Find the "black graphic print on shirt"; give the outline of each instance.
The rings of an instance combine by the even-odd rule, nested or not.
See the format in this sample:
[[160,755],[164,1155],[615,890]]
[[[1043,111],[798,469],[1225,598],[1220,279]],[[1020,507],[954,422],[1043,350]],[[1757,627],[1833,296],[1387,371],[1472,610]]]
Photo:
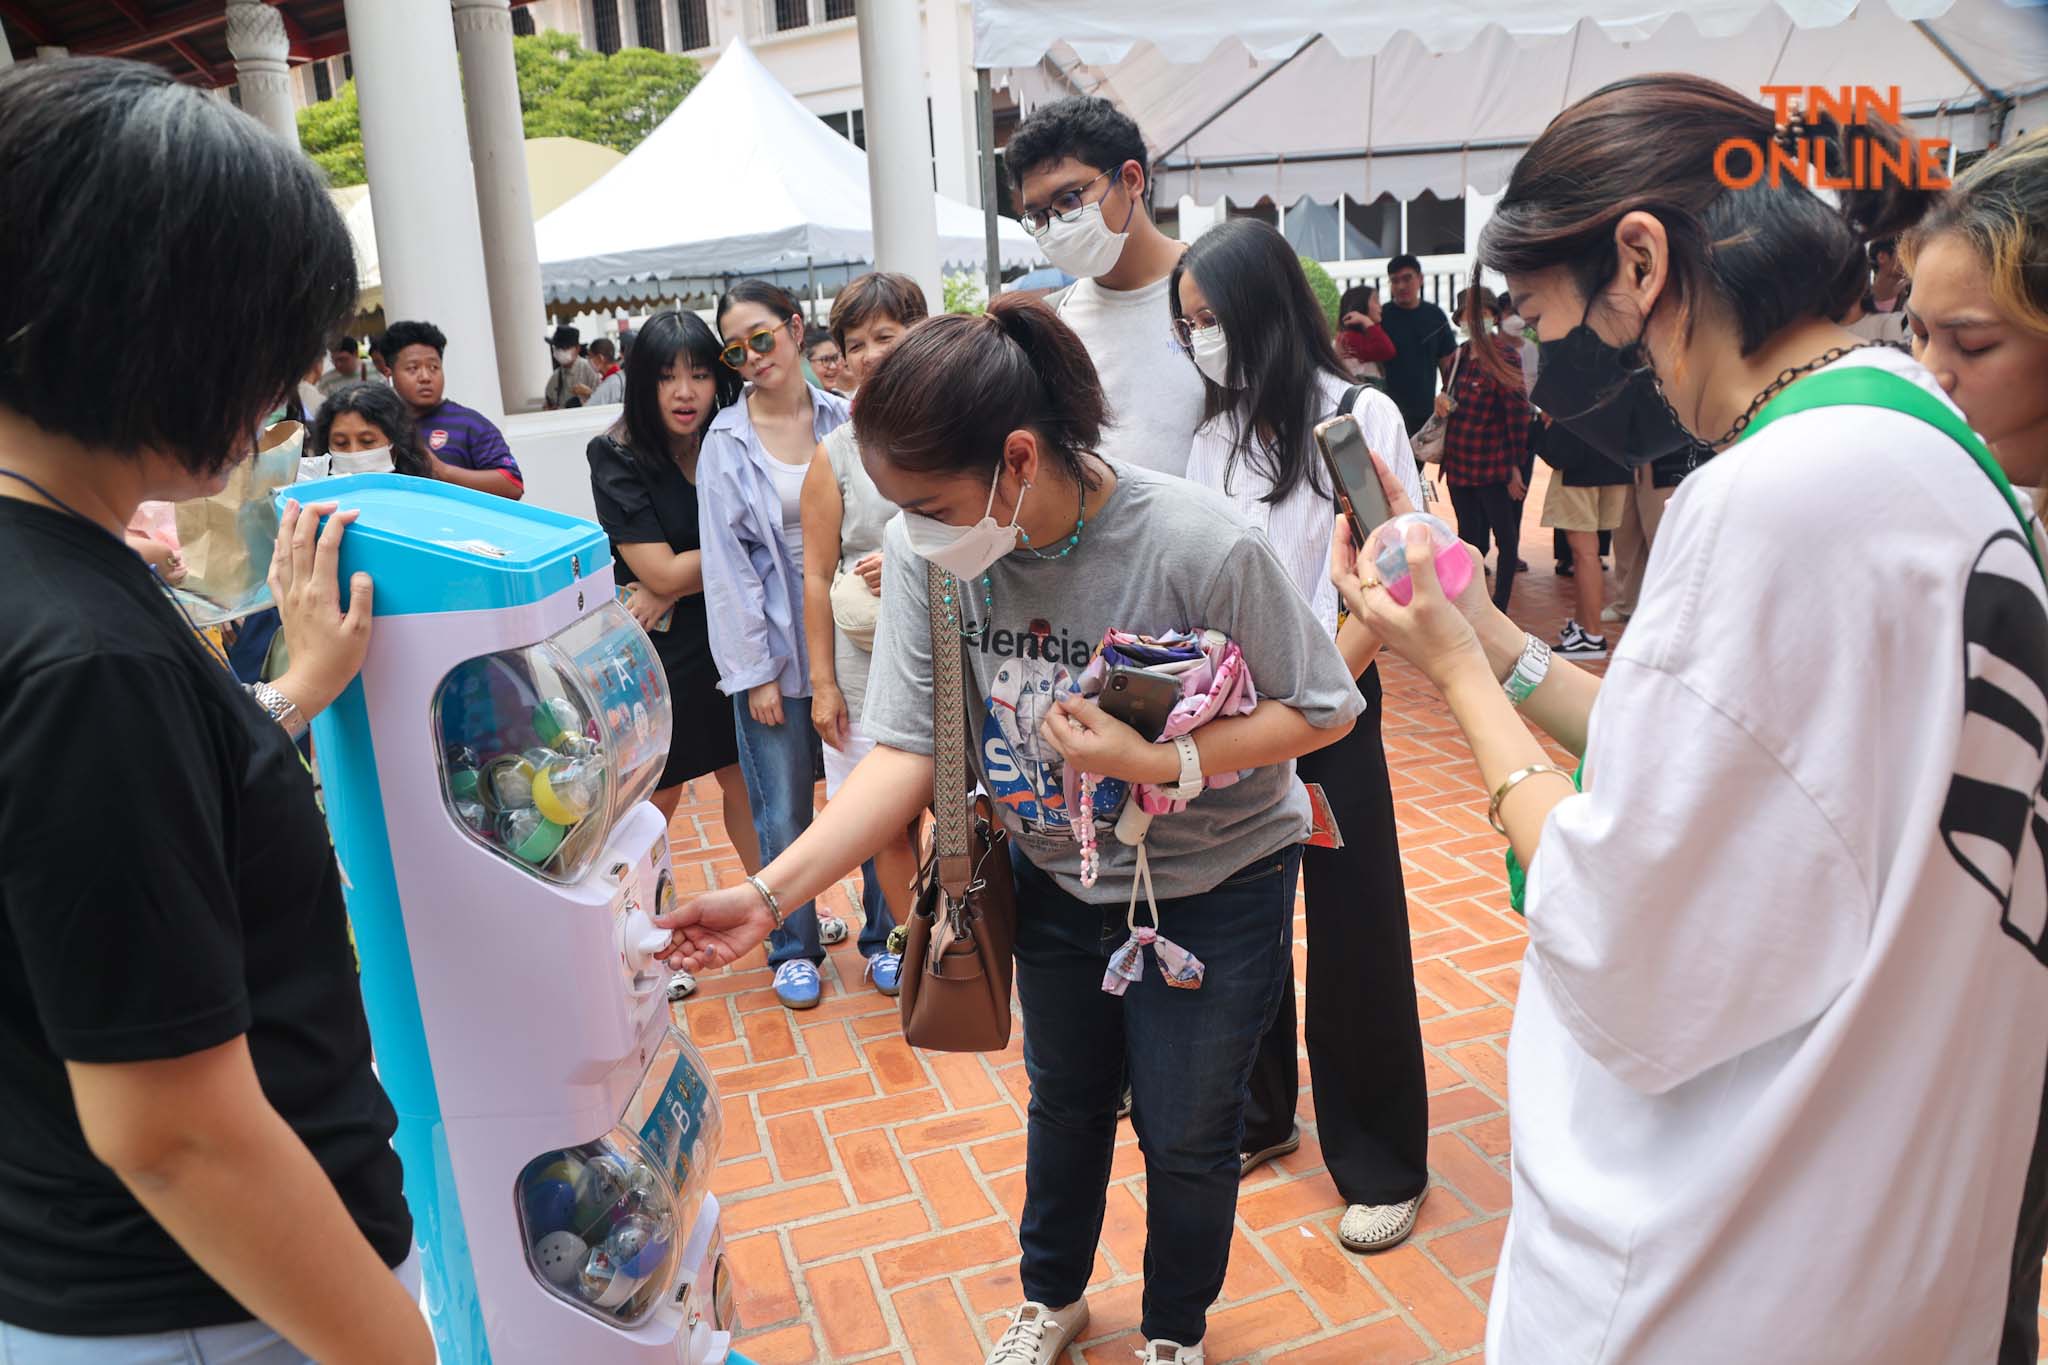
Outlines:
[[1993,896],[2001,908],[2001,928],[2048,964],[2048,753],[2048,614],[2041,605],[2041,572],[2017,530],[1994,535],[1979,555],[1966,586],[1964,608],[1965,717],[1958,764],[1939,822],[1945,843],[1960,866]]

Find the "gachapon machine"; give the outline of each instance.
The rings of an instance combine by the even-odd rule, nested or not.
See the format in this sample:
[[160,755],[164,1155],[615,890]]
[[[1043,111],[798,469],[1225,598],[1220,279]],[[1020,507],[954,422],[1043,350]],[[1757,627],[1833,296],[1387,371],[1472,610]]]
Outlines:
[[444,1362],[651,1362],[716,1365],[732,1360],[733,1296],[709,1180],[722,1135],[717,1095],[704,1060],[672,1022],[655,916],[676,899],[663,818],[646,799],[664,764],[672,723],[664,673],[644,632],[616,601],[609,548],[599,528],[568,516],[432,481],[378,473],[330,480],[302,493],[360,512],[342,543],[340,581],[361,570],[374,579],[374,628],[362,675],[311,728],[358,948],[378,1070],[401,1118],[397,1142],[423,1257],[426,1305]]

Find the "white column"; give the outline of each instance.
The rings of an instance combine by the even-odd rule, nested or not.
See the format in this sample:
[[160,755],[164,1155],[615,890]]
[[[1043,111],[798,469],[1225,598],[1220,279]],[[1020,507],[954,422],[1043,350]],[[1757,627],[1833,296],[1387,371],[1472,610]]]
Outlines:
[[345,0],[345,15],[355,68],[367,173],[374,212],[387,320],[415,319],[433,322],[448,336],[446,396],[497,419],[503,413],[475,197],[468,154],[450,9],[430,3],[393,4],[388,0]]
[[858,31],[876,268],[903,273],[918,281],[935,311],[943,297],[926,118],[920,83],[901,79],[902,54],[920,50],[918,0],[863,0],[858,11]]
[[968,28],[959,0],[925,0],[926,64],[929,75],[931,113],[938,193],[967,204],[978,202],[979,194],[972,88],[973,74]]
[[226,40],[234,62],[244,110],[294,146],[298,145],[295,104],[290,87],[289,42],[280,13],[262,0],[228,0],[226,11]]
[[512,44],[513,34],[507,0],[453,0],[455,38],[460,60],[469,143],[496,348],[499,384],[506,412],[538,411],[548,376],[547,353],[543,344],[546,322],[525,151],[522,116]]

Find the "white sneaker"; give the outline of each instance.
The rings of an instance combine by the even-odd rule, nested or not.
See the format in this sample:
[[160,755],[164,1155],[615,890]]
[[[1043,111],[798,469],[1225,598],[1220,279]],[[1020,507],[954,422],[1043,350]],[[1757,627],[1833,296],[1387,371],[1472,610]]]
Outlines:
[[1626,622],[1632,615],[1632,611],[1615,605],[1610,605],[1602,609],[1601,618],[1602,623],[1618,624]]
[[1027,1302],[1020,1307],[1011,1325],[996,1343],[985,1365],[1053,1365],[1061,1360],[1068,1345],[1080,1336],[1089,1321],[1088,1307],[1084,1299],[1057,1310],[1041,1303]]
[[1411,1199],[1397,1204],[1377,1205],[1349,1205],[1340,1223],[1339,1239],[1348,1250],[1364,1253],[1387,1250],[1407,1239],[1414,1229],[1427,1190]]
[[1141,1365],[1205,1365],[1205,1352],[1202,1345],[1184,1346],[1165,1340],[1154,1340],[1147,1343],[1143,1351],[1136,1353]]

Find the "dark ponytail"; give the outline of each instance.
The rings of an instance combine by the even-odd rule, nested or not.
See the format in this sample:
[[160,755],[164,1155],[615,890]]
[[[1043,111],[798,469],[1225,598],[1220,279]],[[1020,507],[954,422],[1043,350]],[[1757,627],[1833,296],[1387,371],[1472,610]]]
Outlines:
[[[1753,165],[1739,149],[1717,168],[1717,151],[1731,141],[1767,159],[1773,146],[1799,143],[1801,127],[1775,128],[1771,110],[1717,82],[1687,74],[1653,74],[1611,83],[1557,115],[1517,164],[1478,245],[1479,267],[1513,275],[1565,266],[1588,301],[1598,299],[1620,267],[1614,230],[1622,217],[1638,210],[1658,218],[1671,245],[1671,293],[1688,336],[1700,301],[1715,296],[1735,318],[1745,357],[1796,320],[1837,317],[1861,289],[1866,272],[1863,243],[1912,224],[1933,198],[1933,191],[1906,183],[1840,191],[1839,210],[1803,185],[1763,175],[1745,188],[1732,188],[1721,179],[1724,167],[1740,182]],[[1912,147],[1899,129],[1873,113],[1865,123],[1842,124],[1824,112],[1807,118],[1802,136],[1833,177],[1844,179],[1861,164],[1867,181],[1875,147],[1891,160]],[[1474,346],[1504,383],[1511,372],[1483,333]]]
[[984,316],[940,315],[911,328],[861,386],[854,405],[855,436],[862,447],[880,453],[893,467],[915,473],[986,472],[998,461],[1004,440],[1018,429],[1032,429],[1071,475],[1086,488],[1097,482],[1083,455],[1096,447],[1109,414],[1096,370],[1080,338],[1037,299],[1015,294],[999,296]]

